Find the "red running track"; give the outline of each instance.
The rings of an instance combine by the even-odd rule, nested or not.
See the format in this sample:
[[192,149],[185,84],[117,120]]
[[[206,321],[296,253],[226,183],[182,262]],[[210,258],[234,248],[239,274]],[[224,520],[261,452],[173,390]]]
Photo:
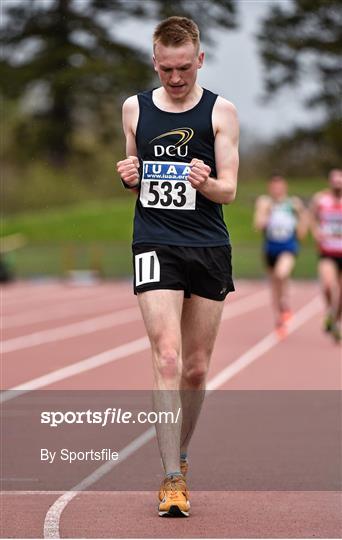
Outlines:
[[[78,538],[160,538],[167,537],[256,538],[341,537],[342,525],[340,514],[341,494],[336,492],[222,491],[192,492],[192,517],[187,520],[168,520],[157,518],[155,492],[124,492],[106,492],[106,474],[76,493],[36,492],[5,492],[1,496],[2,519],[2,537],[21,538],[61,537]],[[3,344],[2,389],[17,388],[24,392],[31,388],[54,389],[149,389],[153,386],[148,345],[139,312],[129,282],[96,284],[90,287],[74,287],[58,283],[39,285],[20,283],[5,288],[2,295],[3,317],[2,340]],[[240,281],[236,292],[228,297],[209,375],[209,387],[220,389],[253,390],[338,390],[341,383],[341,351],[321,332],[322,316],[318,285],[312,282],[293,283],[291,294],[293,309],[298,315],[288,337],[280,343],[272,333],[272,317],[266,283]],[[128,455],[121,467],[127,467],[136,460],[156,456],[156,440],[151,437]],[[100,487],[101,491],[90,491],[96,483]]]

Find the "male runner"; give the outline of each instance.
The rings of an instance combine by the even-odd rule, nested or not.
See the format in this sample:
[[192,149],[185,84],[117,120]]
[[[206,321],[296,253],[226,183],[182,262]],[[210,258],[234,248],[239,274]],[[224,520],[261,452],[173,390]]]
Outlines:
[[342,169],[332,169],[329,175],[329,189],[315,194],[312,200],[311,207],[311,216],[312,232],[317,244],[319,259],[318,270],[323,293],[325,299],[327,311],[324,326],[325,331],[330,333],[336,342],[341,342],[341,336],[342,288]]
[[270,177],[268,185],[269,194],[260,196],[256,201],[254,221],[255,228],[264,233],[264,242],[263,246],[264,260],[270,279],[275,318],[276,330],[280,338],[286,337],[287,331],[286,324],[291,317],[291,311],[289,306],[288,291],[289,278],[295,264],[295,259],[299,249],[299,241],[306,233],[307,225],[306,212],[303,204],[298,197],[289,197],[287,183],[281,175],[275,174]]
[[165,471],[165,478],[159,491],[159,515],[188,516],[190,506],[185,477],[187,466],[187,450],[203,401],[206,377],[226,295],[234,289],[232,278],[230,240],[223,218],[221,205],[232,202],[236,195],[238,160],[238,122],[235,108],[230,102],[203,88],[196,82],[198,69],[202,68],[204,53],[200,51],[199,30],[193,21],[184,17],[170,17],[157,25],[153,40],[154,49],[153,64],[161,83],[159,88],[141,93],[126,100],[123,107],[123,126],[126,138],[127,159],[117,163],[117,169],[125,186],[138,190],[133,233],[134,285],[151,345],[155,381],[154,406],[156,411],[178,410],[181,406],[182,424],[160,424],[156,426],[159,447]]

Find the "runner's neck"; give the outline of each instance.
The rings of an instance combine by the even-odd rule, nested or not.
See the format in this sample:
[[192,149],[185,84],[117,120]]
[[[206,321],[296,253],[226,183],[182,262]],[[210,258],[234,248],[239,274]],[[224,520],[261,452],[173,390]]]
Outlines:
[[274,203],[279,204],[280,204],[288,200],[288,195],[282,195],[284,196],[276,197],[270,197],[272,198]]
[[196,84],[186,96],[181,100],[176,100],[171,97],[167,92],[164,87],[160,87],[154,90],[152,94],[152,98],[155,105],[160,109],[167,112],[184,112],[190,110],[196,106],[200,101],[202,97],[203,93],[203,88]]

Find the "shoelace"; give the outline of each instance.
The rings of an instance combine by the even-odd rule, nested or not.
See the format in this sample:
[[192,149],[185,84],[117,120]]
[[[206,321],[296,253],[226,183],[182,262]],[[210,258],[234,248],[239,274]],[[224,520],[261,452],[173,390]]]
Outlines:
[[185,496],[186,496],[186,488],[184,480],[180,479],[168,479],[164,481],[163,490],[169,492],[169,497],[172,499],[178,498],[177,497],[180,492]]

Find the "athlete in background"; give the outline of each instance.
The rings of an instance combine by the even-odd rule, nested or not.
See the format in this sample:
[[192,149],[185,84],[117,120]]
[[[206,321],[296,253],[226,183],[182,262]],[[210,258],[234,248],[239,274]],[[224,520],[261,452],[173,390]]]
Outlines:
[[342,169],[332,169],[329,174],[329,188],[314,195],[311,204],[311,226],[312,232],[317,244],[319,259],[318,270],[322,289],[326,305],[326,315],[324,325],[325,331],[330,333],[337,342],[341,342],[341,322],[342,300]]
[[257,199],[255,207],[254,224],[256,229],[263,232],[264,237],[263,250],[264,262],[266,266],[270,280],[275,317],[276,330],[280,338],[285,337],[287,332],[286,324],[292,316],[288,295],[289,279],[295,265],[295,261],[299,250],[299,240],[305,236],[307,229],[307,215],[303,204],[298,197],[289,196],[287,182],[281,175],[275,174],[270,179],[268,185],[268,195],[262,195]]
[[154,404],[155,411],[182,411],[182,422],[174,425],[156,424],[157,436],[165,474],[159,493],[159,516],[188,516],[190,505],[185,475],[187,468],[187,450],[200,410],[204,395],[206,377],[221,317],[225,297],[234,287],[232,277],[230,240],[223,218],[222,205],[233,201],[236,194],[238,162],[238,124],[235,107],[229,102],[197,84],[197,71],[203,65],[204,53],[200,51],[199,32],[196,23],[184,17],[170,17],[158,25],[154,34],[154,49],[153,64],[161,83],[160,87],[128,98],[123,105],[123,126],[126,138],[126,152],[128,157],[117,164],[117,169],[125,186],[138,191],[134,222],[133,245],[134,267],[134,291],[137,296],[151,345],[155,385]]

